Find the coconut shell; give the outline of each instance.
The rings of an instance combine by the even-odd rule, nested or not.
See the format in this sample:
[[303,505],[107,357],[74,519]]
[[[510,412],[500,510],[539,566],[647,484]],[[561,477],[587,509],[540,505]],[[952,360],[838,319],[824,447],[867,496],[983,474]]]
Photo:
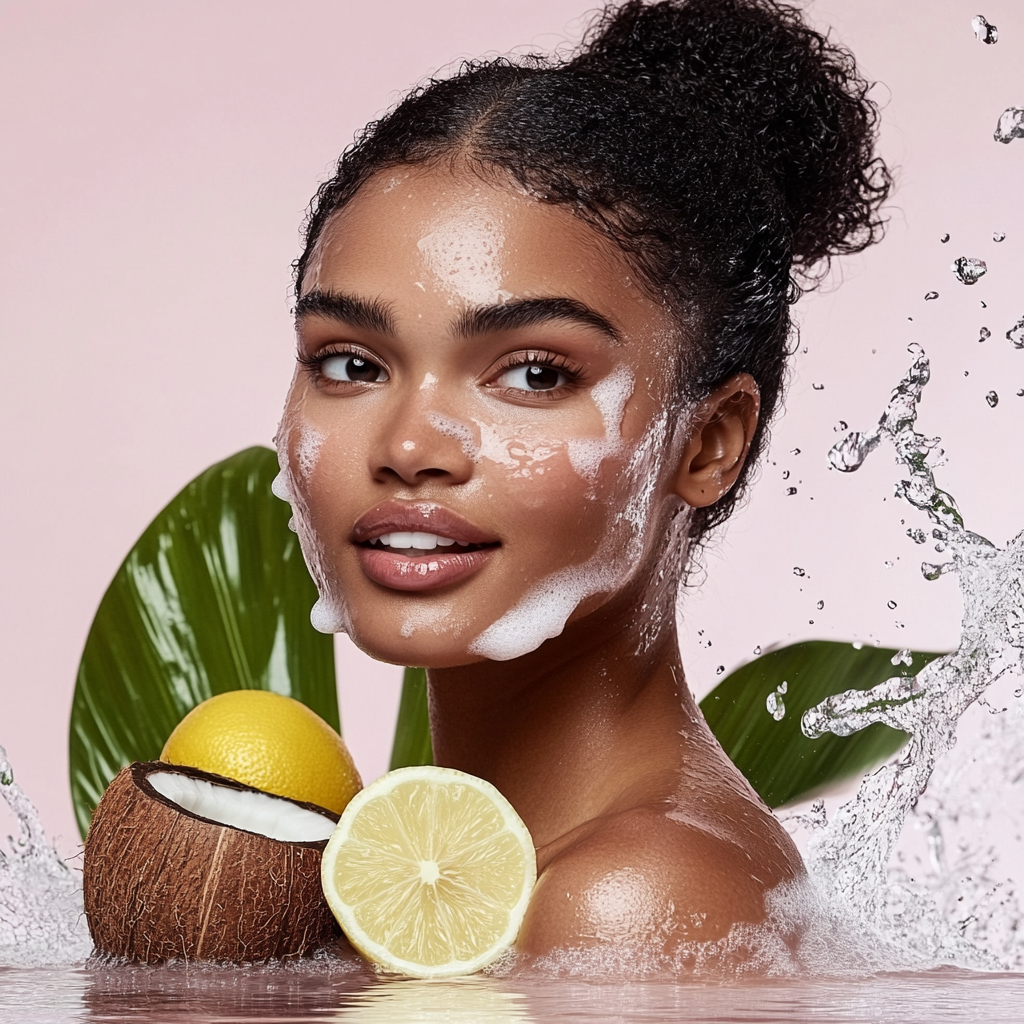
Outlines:
[[[286,842],[199,817],[159,794],[147,780],[152,772],[175,772],[237,790],[253,790],[241,783],[193,768],[148,761],[127,766],[113,780],[96,808],[85,845],[83,873],[85,910],[92,939],[100,951],[135,962],[158,962],[172,959],[250,962],[299,957],[332,942],[340,931],[321,891],[320,864],[325,842]],[[316,805],[295,802],[336,822],[338,816]]]

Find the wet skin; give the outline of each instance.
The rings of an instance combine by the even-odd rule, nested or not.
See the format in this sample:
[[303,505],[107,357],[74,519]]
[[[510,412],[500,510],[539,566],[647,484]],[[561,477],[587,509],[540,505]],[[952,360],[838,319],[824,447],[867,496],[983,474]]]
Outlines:
[[[739,475],[758,417],[757,385],[745,374],[731,379],[694,407],[678,399],[674,367],[688,342],[668,310],[643,289],[621,251],[565,208],[541,203],[510,182],[447,164],[437,168],[402,168],[375,177],[330,223],[303,282],[296,316],[300,359],[278,438],[303,547],[331,614],[363,650],[384,661],[427,666],[435,761],[490,780],[508,797],[528,825],[538,849],[539,880],[517,944],[526,953],[544,954],[564,947],[629,945],[671,955],[685,942],[721,939],[734,923],[762,921],[765,893],[804,871],[792,842],[724,754],[708,729],[686,685],[676,637],[674,602],[683,553],[679,527],[690,507],[710,504],[726,493]],[[560,634],[512,660],[492,661],[480,654],[479,639],[549,578],[577,566],[581,598]],[[382,548],[379,535],[417,530],[456,542],[421,554]]]

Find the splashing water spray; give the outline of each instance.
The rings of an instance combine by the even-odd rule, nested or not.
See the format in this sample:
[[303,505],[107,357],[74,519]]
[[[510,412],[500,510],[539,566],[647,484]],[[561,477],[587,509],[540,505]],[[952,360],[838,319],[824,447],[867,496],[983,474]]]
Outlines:
[[843,737],[878,721],[910,735],[899,757],[865,779],[855,797],[839,808],[830,822],[818,821],[807,850],[807,866],[812,878],[833,904],[844,903],[864,922],[905,953],[906,966],[929,966],[946,961],[984,970],[1003,966],[999,959],[964,939],[962,929],[946,923],[929,897],[891,878],[888,865],[904,824],[924,792],[940,757],[953,748],[958,720],[998,679],[1024,670],[1024,532],[1001,548],[966,528],[953,498],[937,486],[932,471],[944,462],[938,439],[927,438],[915,430],[918,405],[930,375],[929,361],[920,346],[911,345],[915,361],[894,391],[875,431],[851,433],[829,451],[830,464],[844,472],[855,471],[884,438],[890,441],[909,477],[898,484],[895,493],[931,519],[933,534],[950,558],[941,564],[923,563],[922,574],[931,581],[948,572],[957,574],[963,601],[961,636],[957,650],[928,664],[914,677],[893,678],[867,691],[852,690],[833,696],[803,714],[803,733],[813,739],[830,732]]
[[4,749],[0,746],[0,793],[16,817],[19,825],[19,836],[10,838],[8,851],[0,849],[0,962],[45,963],[82,961],[93,947],[85,924],[80,877],[62,859],[46,838],[38,811],[16,782]]

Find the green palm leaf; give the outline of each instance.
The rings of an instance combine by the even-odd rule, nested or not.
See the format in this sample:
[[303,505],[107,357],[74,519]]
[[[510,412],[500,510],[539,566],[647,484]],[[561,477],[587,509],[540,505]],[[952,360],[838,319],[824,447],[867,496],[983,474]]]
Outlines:
[[271,494],[270,485],[279,468],[272,450],[255,446],[214,465],[188,484],[154,519],[127,556],[104,595],[88,636],[76,683],[70,726],[70,776],[76,819],[84,837],[96,803],[117,771],[129,762],[157,759],[170,732],[193,706],[215,694],[236,689],[264,689],[294,697],[308,705],[335,728],[339,728],[332,638],[313,631],[308,618],[317,593],[305,567],[295,534],[288,529],[289,508]]

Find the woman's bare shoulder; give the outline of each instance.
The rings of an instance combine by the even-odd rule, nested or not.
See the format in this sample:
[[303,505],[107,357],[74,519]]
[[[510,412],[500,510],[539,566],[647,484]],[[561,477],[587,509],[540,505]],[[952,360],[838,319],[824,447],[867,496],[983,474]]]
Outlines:
[[682,943],[722,939],[739,922],[759,923],[764,917],[767,891],[802,874],[800,859],[790,839],[766,809],[757,828],[746,814],[742,826],[727,814],[713,830],[693,820],[683,810],[640,807],[591,822],[546,857],[541,850],[541,873],[517,943],[524,953],[541,955],[561,948],[613,944],[647,947],[651,953],[671,953]]

